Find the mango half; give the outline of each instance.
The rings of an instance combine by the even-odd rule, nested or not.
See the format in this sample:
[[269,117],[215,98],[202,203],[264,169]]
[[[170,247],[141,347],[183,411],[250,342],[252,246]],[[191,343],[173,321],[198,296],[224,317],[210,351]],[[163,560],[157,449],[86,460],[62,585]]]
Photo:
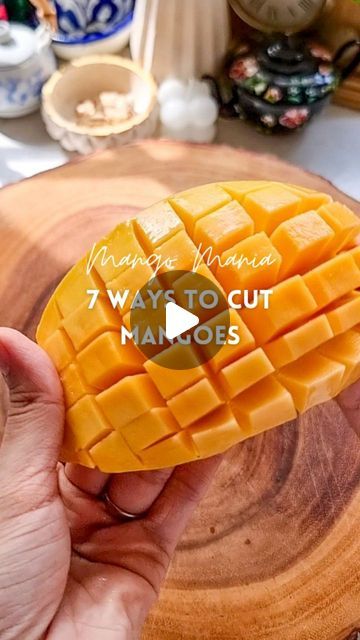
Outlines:
[[[131,221],[121,224],[96,246],[97,251],[106,248],[110,254],[142,256],[145,260],[138,264],[97,261],[91,269],[87,269],[89,254],[70,271],[55,291],[44,312],[37,331],[37,340],[53,360],[62,382],[66,407],[66,421],[62,460],[98,468],[105,472],[123,472],[161,468],[177,465],[223,452],[235,444],[291,420],[311,408],[332,398],[360,377],[360,248],[356,244],[360,223],[355,214],[326,194],[280,183],[239,181],[201,186],[176,195],[155,205]],[[272,288],[270,307],[231,309],[231,325],[237,325],[241,340],[237,346],[224,345],[212,360],[202,365],[194,348],[189,368],[175,371],[162,366],[163,351],[148,360],[134,343],[120,344],[120,327],[129,327],[131,300],[154,275],[154,265],[145,258],[153,255],[162,256],[161,266],[152,286],[166,287],[172,270],[192,270],[198,247],[220,257],[224,263],[229,256],[248,256],[248,261],[239,268],[230,262],[226,268],[217,261],[202,261],[198,272],[217,282],[226,295],[237,289],[251,292]],[[130,290],[131,296],[122,309],[113,307],[106,292]],[[270,254],[273,260],[254,269],[250,262]],[[89,310],[89,289],[101,292],[93,309]],[[178,345],[170,346],[175,356]]]

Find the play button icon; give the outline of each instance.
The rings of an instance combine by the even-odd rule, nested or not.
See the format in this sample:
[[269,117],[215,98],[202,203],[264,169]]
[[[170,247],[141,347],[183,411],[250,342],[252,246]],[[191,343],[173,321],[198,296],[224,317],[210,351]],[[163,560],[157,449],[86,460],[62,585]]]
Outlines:
[[198,316],[177,305],[176,303],[171,302],[166,305],[166,336],[168,340],[173,340],[182,334],[197,326],[201,322]]
[[161,274],[144,285],[135,295],[130,312],[130,324],[124,321],[127,331],[131,330],[130,337],[146,359],[158,363],[164,368],[177,370],[192,369],[213,359],[227,342],[230,323],[230,316],[227,299],[210,272],[207,276],[191,271],[179,271],[173,270],[169,279]]

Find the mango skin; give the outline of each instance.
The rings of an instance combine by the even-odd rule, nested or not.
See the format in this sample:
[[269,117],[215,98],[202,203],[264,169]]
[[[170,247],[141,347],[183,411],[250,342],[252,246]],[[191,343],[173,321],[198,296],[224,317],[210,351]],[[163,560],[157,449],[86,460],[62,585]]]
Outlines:
[[[107,250],[118,260],[128,253],[146,258],[154,253],[175,264],[172,269],[162,267],[152,287],[165,289],[171,281],[171,270],[191,270],[198,250],[208,250],[224,259],[230,255],[252,257],[270,252],[274,260],[269,267],[236,269],[232,266],[219,268],[216,262],[200,265],[200,273],[216,281],[225,293],[237,288],[274,289],[269,309],[230,310],[231,324],[238,327],[241,340],[238,346],[224,346],[216,356],[205,365],[199,364],[195,348],[186,353],[190,368],[177,371],[161,366],[170,358],[177,357],[178,346],[172,345],[170,354],[164,350],[148,361],[134,344],[121,345],[119,335],[121,325],[129,326],[129,303],[121,310],[112,308],[106,292],[130,288],[133,296],[153,275],[152,266],[102,265],[98,262],[87,273],[88,253],[65,277],[54,292],[43,314],[37,332],[37,341],[52,358],[63,385],[66,408],[66,424],[61,459],[111,473],[164,468],[215,455],[246,439],[291,420],[310,408],[326,401],[360,378],[360,263],[357,239],[360,233],[359,219],[350,210],[327,195],[292,185],[260,181],[239,181],[201,186],[178,194],[158,203],[131,221],[121,224],[95,246],[97,251]],[[100,290],[100,296],[92,313],[88,308],[89,298],[87,290]],[[209,321],[215,325],[222,319],[216,316]]]

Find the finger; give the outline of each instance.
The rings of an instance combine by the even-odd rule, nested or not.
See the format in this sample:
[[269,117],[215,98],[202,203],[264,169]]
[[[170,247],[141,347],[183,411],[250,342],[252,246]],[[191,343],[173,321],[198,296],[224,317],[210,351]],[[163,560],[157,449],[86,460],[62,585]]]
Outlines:
[[76,484],[69,480],[64,465],[58,465],[58,483],[59,489],[66,512],[73,542],[78,543],[84,542],[95,530],[100,531],[106,526],[110,526],[114,524],[114,520],[110,514],[106,510],[105,504],[94,495],[76,486]]
[[338,396],[337,401],[351,427],[354,429],[356,433],[360,436],[360,381],[354,384],[346,389]]
[[65,474],[68,480],[76,487],[87,493],[95,496],[101,494],[110,476],[96,469],[90,469],[74,464],[67,464],[65,467]]
[[111,563],[143,578],[152,588],[152,593],[158,593],[168,568],[169,562],[190,518],[200,501],[205,495],[222,460],[222,455],[218,457],[189,464],[178,468],[173,472],[160,495],[145,518],[95,531],[74,548],[83,556],[93,562]]
[[8,410],[8,400],[9,402],[8,394],[8,390],[7,386],[3,377],[0,372],[0,447],[2,441],[3,435],[5,428],[6,419]]
[[224,456],[217,456],[212,458],[187,464],[176,469],[169,480],[164,490],[150,511],[146,521],[159,541],[159,545],[170,557],[173,552],[186,527],[189,520],[196,508],[207,492],[222,461]]
[[107,493],[112,502],[119,508],[124,511],[135,515],[139,515],[147,512],[161,493],[173,472],[173,469],[163,469],[165,470],[130,473],[125,473],[111,478],[108,486]]
[[11,329],[0,329],[0,369],[4,374],[9,390],[9,402],[7,418],[0,453],[2,470],[7,468],[14,477],[22,477],[24,473],[42,471],[50,468],[55,470],[63,434],[64,414],[61,385],[55,369],[47,354],[34,343],[18,332]]

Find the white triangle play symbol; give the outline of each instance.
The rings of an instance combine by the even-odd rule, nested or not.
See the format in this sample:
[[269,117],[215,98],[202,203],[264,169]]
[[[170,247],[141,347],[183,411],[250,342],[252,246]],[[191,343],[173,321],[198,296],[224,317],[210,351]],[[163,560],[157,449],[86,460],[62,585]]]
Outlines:
[[199,317],[186,310],[174,303],[172,301],[166,305],[166,335],[167,339],[172,340],[180,335],[196,326],[200,323]]

